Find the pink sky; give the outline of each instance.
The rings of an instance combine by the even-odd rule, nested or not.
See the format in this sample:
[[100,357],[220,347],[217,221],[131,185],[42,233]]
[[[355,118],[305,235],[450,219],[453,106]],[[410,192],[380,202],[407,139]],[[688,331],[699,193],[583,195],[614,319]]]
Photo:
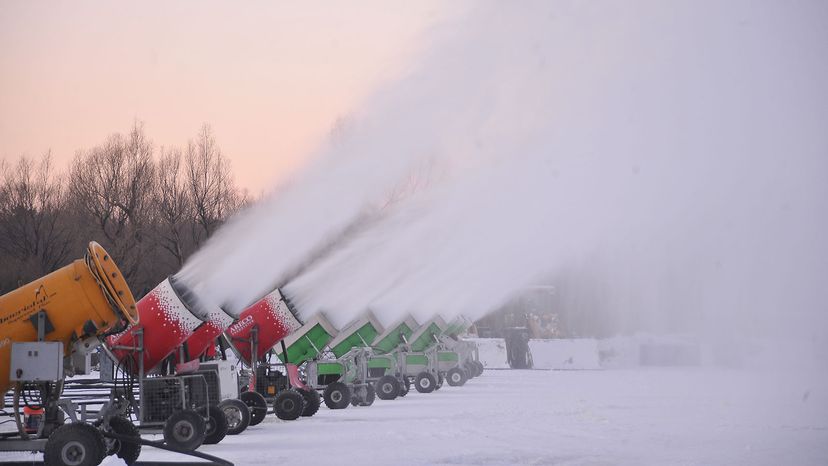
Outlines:
[[420,44],[428,26],[449,14],[431,0],[423,2],[379,1],[299,3],[275,2],[139,2],[45,2],[8,1],[0,3],[0,157],[9,160],[24,155],[37,156],[51,148],[59,166],[64,169],[76,151],[102,142],[109,133],[127,131],[135,118],[144,121],[146,130],[157,146],[185,145],[204,122],[210,124],[225,155],[231,158],[238,183],[257,194],[293,170],[325,135],[338,117],[348,114],[374,86],[397,75]]

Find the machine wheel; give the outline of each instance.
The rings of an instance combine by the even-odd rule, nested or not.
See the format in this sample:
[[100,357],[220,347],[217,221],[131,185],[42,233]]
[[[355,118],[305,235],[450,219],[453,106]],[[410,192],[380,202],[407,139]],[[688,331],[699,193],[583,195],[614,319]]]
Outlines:
[[342,409],[346,408],[351,400],[352,394],[348,386],[341,382],[334,382],[326,387],[323,394],[324,404],[330,409]]
[[241,393],[239,399],[247,405],[250,411],[250,419],[249,426],[253,426],[257,425],[263,421],[267,413],[267,403],[263,396],[260,393],[252,391]]
[[321,404],[321,398],[318,392],[314,389],[298,389],[304,398],[305,403],[304,408],[302,415],[304,417],[309,417],[314,415],[318,410]]
[[398,397],[405,397],[408,393],[410,389],[410,382],[407,377],[403,377],[405,378],[401,381],[398,380],[400,383],[399,387],[400,389],[398,393]]
[[475,365],[477,369],[477,376],[481,376],[482,375],[484,371],[484,367],[483,364],[479,361],[474,361]]
[[164,438],[167,445],[183,451],[194,451],[204,442],[206,430],[206,423],[203,417],[197,412],[190,410],[183,410],[175,413],[169,417],[165,423],[163,431]]
[[396,398],[401,390],[399,381],[395,377],[388,375],[383,376],[376,382],[375,387],[376,395],[382,400],[392,400]]
[[245,403],[238,399],[226,399],[219,403],[218,407],[223,411],[228,424],[227,435],[236,435],[244,431],[249,426],[251,415],[250,410]]
[[472,379],[476,377],[477,375],[477,368],[472,364],[470,363],[462,367],[464,372],[466,376],[467,381]]
[[418,392],[423,393],[430,393],[435,390],[435,388],[437,385],[437,381],[433,375],[427,372],[422,372],[417,375],[415,383],[415,387]]
[[359,406],[371,406],[374,402],[376,398],[376,392],[373,385],[369,383],[364,386],[365,392],[365,397],[360,401]]
[[229,427],[228,419],[221,408],[217,405],[212,405],[208,407],[208,419],[206,424],[204,444],[217,444],[227,435]]
[[53,431],[47,441],[44,453],[44,465],[49,466],[96,466],[102,462],[106,455],[107,450],[103,436],[100,431],[91,425],[83,423],[70,423],[62,426]]
[[134,464],[137,460],[141,452],[140,433],[137,427],[128,419],[121,417],[113,417],[109,419],[109,428],[111,432],[120,435],[134,438],[136,442],[128,442],[115,439],[106,439],[105,441],[109,447],[106,455],[116,455],[124,461],[128,465]]
[[273,403],[275,412],[277,417],[282,420],[290,421],[298,419],[302,414],[304,410],[304,397],[298,392],[294,390],[285,390],[277,395]]
[[443,385],[445,378],[443,374],[442,373],[438,373],[437,378],[437,382],[434,388],[435,391],[440,389]]
[[447,376],[447,381],[450,386],[461,386],[465,384],[467,380],[466,372],[458,367],[455,367],[448,371]]

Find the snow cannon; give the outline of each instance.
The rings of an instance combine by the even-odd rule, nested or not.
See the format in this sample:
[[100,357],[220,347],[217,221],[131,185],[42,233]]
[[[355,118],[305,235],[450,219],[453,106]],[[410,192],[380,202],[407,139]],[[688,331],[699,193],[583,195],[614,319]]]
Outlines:
[[[474,323],[464,316],[458,316],[449,324],[443,334],[439,336],[441,349],[438,353],[438,363],[448,375],[449,371],[452,375],[447,377],[449,384],[454,386],[463,385],[467,380],[482,375],[484,368],[479,359],[479,351],[475,343],[460,339],[460,335],[464,334]],[[456,366],[460,368],[463,374],[459,374],[450,367],[454,358],[451,353],[456,353],[458,358]]]
[[370,379],[377,379],[378,383],[376,387],[378,395],[383,398],[388,390],[386,378],[384,383],[380,385],[379,380],[389,375],[396,379],[398,388],[396,397],[404,397],[408,393],[410,386],[408,379],[403,375],[399,362],[399,351],[404,348],[414,331],[420,326],[412,316],[409,316],[390,326],[375,338],[372,347],[373,352],[368,358],[368,374]]
[[406,349],[398,353],[398,363],[406,380],[413,381],[418,393],[429,393],[440,388],[444,379],[445,371],[441,369],[439,358],[453,359],[442,364],[456,366],[458,357],[456,353],[450,354],[440,354],[439,349],[440,342],[439,337],[444,331],[447,326],[444,320],[438,316],[428,321],[411,335]]
[[408,316],[397,323],[389,327],[382,333],[376,337],[373,347],[377,353],[388,354],[395,352],[403,345],[407,343],[414,331],[418,329],[419,325],[412,316]]
[[327,347],[330,341],[339,333],[323,313],[316,315],[294,332],[283,339],[284,349],[276,347],[276,355],[282,362],[299,365],[318,357],[323,349]]
[[178,348],[200,327],[206,325],[223,311],[217,307],[206,306],[198,300],[190,288],[175,276],[171,276],[160,283],[137,303],[139,323],[131,326],[125,331],[108,339],[107,344],[118,362],[132,373],[149,372],[155,369]]
[[272,292],[242,312],[239,316],[237,321],[228,327],[225,333],[230,343],[241,361],[250,366],[264,357],[273,346],[298,329],[302,326],[291,306],[278,289]]
[[329,346],[334,356],[338,359],[344,357],[351,349],[359,347],[370,347],[379,334],[383,331],[383,327],[372,313],[369,312],[350,323],[341,330],[336,337],[329,342]]
[[[230,327],[226,333],[236,354],[251,369],[248,390],[239,397],[251,408],[251,426],[261,421],[267,412],[268,402],[272,403],[275,414],[281,420],[294,420],[301,416],[311,416],[317,412],[321,402],[319,394],[300,380],[298,366],[307,360],[315,357],[338,332],[323,315],[317,315],[301,326],[293,313],[292,308],[277,290],[267,297],[242,313],[239,321]],[[264,356],[272,355],[271,350],[280,341],[282,350],[281,362],[272,362]]]
[[423,352],[433,347],[439,343],[438,337],[442,334],[447,327],[446,321],[438,316],[427,322],[413,333],[409,340],[409,350],[413,352]]
[[[346,407],[349,401],[352,406],[369,406],[373,403],[378,392],[376,384],[381,377],[370,378],[368,364],[373,351],[370,345],[384,328],[373,315],[369,312],[345,326],[328,344],[329,351],[324,352],[325,356],[308,361],[305,368],[308,384],[315,389],[323,391],[323,398],[330,409],[340,409]],[[382,399],[395,399],[399,390],[399,382],[392,376],[387,376],[382,382],[383,391],[379,393]],[[349,397],[345,392],[351,392]]]
[[[13,349],[17,344],[42,341],[62,344],[54,347],[59,354],[49,354],[61,359],[76,352],[88,352],[96,346],[100,339],[115,331],[119,331],[138,321],[138,314],[133,296],[118,267],[102,246],[95,242],[89,242],[85,257],[0,297],[0,392],[6,392],[10,386],[10,368]],[[33,365],[41,365],[37,360],[31,360],[16,370],[15,381],[28,380],[28,372],[38,372]],[[53,378],[64,378],[56,370]]]
[[209,312],[207,321],[196,329],[185,341],[182,346],[182,352],[179,358],[180,363],[188,362],[198,359],[207,352],[210,347],[215,345],[216,339],[232,325],[237,319],[232,316],[221,308],[215,308]]

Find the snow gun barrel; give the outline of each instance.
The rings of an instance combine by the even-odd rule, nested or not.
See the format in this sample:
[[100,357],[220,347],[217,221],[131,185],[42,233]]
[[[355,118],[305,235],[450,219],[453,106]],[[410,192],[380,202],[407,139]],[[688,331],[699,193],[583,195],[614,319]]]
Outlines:
[[200,328],[216,321],[226,321],[232,319],[216,306],[205,306],[184,282],[172,276],[163,281],[145,296],[137,302],[137,306],[140,324],[132,326],[125,331],[108,339],[107,343],[113,354],[122,366],[133,373],[138,373],[142,359],[144,372],[150,372],[168,357]]
[[[85,257],[0,297],[0,392],[6,392],[10,386],[10,363],[12,342],[38,342],[38,320],[42,321],[43,337],[45,341],[62,343],[66,357],[78,349],[76,343],[90,343],[89,339],[98,340],[113,332],[138,322],[138,314],[133,296],[117,265],[102,246],[95,242],[89,242]],[[86,344],[82,346],[86,352],[96,344]],[[41,312],[45,315],[43,319],[37,319]]]
[[302,322],[298,319],[291,305],[278,288],[246,309],[239,315],[238,320],[226,330],[225,335],[242,362],[249,365],[253,361],[259,360],[276,344],[302,326]]

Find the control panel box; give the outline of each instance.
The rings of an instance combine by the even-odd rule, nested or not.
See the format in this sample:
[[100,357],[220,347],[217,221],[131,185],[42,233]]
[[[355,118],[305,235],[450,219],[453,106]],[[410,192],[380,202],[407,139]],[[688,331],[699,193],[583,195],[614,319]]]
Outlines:
[[34,382],[57,381],[62,380],[64,375],[63,360],[63,344],[59,342],[27,342],[23,343],[13,343],[11,350],[10,380],[16,382]]

